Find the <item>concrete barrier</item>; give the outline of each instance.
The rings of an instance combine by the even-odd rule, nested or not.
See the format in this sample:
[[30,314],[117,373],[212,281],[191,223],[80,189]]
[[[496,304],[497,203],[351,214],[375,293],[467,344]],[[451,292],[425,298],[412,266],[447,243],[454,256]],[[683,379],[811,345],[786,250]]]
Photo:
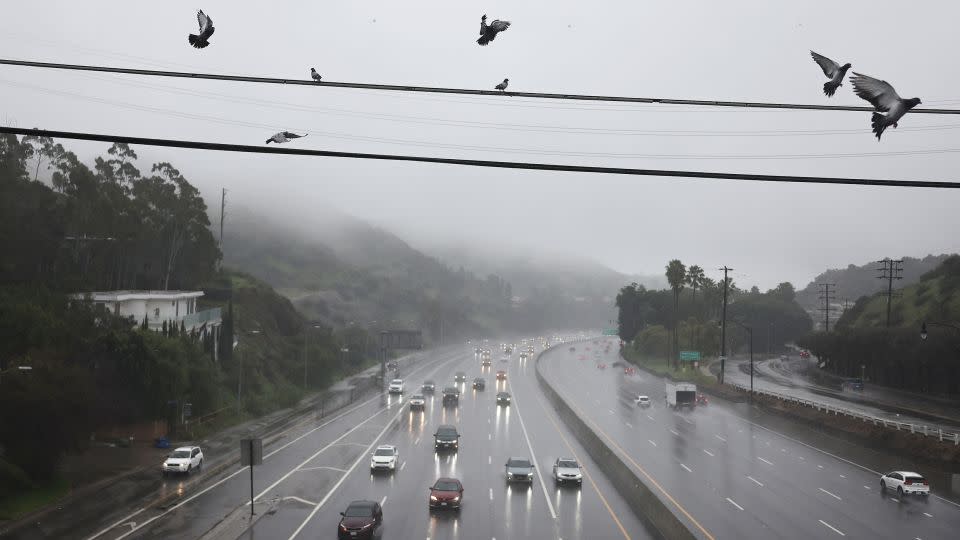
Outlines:
[[587,424],[564,400],[553,388],[540,372],[539,363],[544,352],[537,357],[535,373],[538,383],[562,420],[619,493],[639,517],[653,527],[663,538],[692,540],[696,538],[683,522],[673,514],[667,506],[609,446]]

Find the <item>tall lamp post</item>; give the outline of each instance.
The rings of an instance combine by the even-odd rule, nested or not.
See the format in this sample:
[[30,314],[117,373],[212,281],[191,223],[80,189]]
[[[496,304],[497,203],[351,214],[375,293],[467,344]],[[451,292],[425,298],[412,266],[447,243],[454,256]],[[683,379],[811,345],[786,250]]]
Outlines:
[[752,404],[754,389],[754,372],[753,349],[753,333],[752,328],[731,318],[730,322],[731,322],[747,331],[749,336],[749,350],[750,372],[750,403]]
[[928,336],[927,325],[944,327],[951,328],[956,331],[960,332],[960,326],[954,324],[941,322],[929,321],[923,321],[921,328],[920,336],[922,340],[926,340]]

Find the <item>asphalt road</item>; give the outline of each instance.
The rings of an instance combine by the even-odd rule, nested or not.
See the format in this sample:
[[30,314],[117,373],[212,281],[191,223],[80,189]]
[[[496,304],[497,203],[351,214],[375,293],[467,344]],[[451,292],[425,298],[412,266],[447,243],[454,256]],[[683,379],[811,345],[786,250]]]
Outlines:
[[[741,409],[714,401],[693,411],[677,413],[665,406],[663,380],[640,371],[631,376],[612,364],[618,360],[616,340],[610,339],[610,353],[604,353],[605,347],[590,343],[576,345],[576,353],[563,347],[549,351],[539,360],[543,374],[584,419],[598,431],[700,538],[830,538],[853,537],[923,539],[956,538],[960,527],[960,505],[933,496],[926,502],[910,498],[901,501],[879,493],[879,474],[797,440],[751,423]],[[638,393],[649,395],[653,404],[647,409],[636,408],[632,400]],[[598,363],[606,363],[607,369],[598,369]]]
[[[521,361],[516,353],[509,361],[500,362],[495,350],[493,367],[482,373],[489,383],[483,392],[465,386],[458,408],[441,408],[439,391],[422,412],[410,412],[404,401],[425,378],[434,378],[439,386],[451,384],[455,371],[467,371],[468,381],[481,374],[481,365],[466,345],[461,352],[425,356],[414,372],[405,374],[408,391],[403,397],[382,394],[329,420],[309,426],[266,451],[263,465],[255,469],[254,488],[258,512],[265,513],[240,538],[335,538],[339,514],[353,499],[379,500],[384,508],[384,538],[597,539],[645,539],[651,537],[642,521],[626,505],[547,406],[534,378],[533,360]],[[250,481],[247,469],[235,469],[220,476],[189,479],[186,487],[172,480],[167,489],[184,489],[179,505],[166,509],[151,509],[112,520],[96,538],[200,538],[234,511],[249,509]],[[439,476],[457,476],[465,486],[463,509],[456,511],[428,512],[428,487]],[[549,476],[554,458],[572,455],[580,459],[586,473],[583,487],[556,487]],[[504,461],[511,455],[534,458],[538,477],[532,486],[507,486],[503,476]],[[400,468],[392,473],[369,473],[369,455],[378,444],[394,444],[400,449]],[[434,453],[432,433],[442,422],[456,425],[462,436],[459,452],[440,454]],[[498,386],[507,388],[516,398],[510,407],[496,407],[494,372],[499,369],[508,370],[508,380]]]

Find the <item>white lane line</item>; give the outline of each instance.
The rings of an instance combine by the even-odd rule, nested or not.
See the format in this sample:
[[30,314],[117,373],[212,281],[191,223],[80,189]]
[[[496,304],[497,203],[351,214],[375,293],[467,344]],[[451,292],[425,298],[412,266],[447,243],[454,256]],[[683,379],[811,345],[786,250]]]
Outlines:
[[327,466],[317,466],[315,467],[310,467],[300,468],[296,470],[300,472],[319,470],[331,470],[343,473],[347,470],[339,468]]
[[634,428],[633,427],[629,422],[625,422],[626,426],[630,428]]
[[488,465],[491,465],[492,463],[492,456],[488,456]]
[[872,490],[871,489],[869,486],[865,485],[863,487],[868,490]]
[[672,429],[669,430],[673,435],[678,436],[680,436],[678,435],[680,434]]
[[684,421],[692,425],[696,423],[688,418],[684,417]]
[[841,497],[838,496],[822,488],[817,488],[821,491],[837,499],[838,500],[842,500]]
[[768,464],[769,465],[773,465],[773,463],[761,457],[756,458],[763,462]]
[[821,465],[817,465],[818,469],[822,469],[825,468]]
[[892,497],[889,499],[891,502],[900,503],[900,500],[897,498]]
[[655,421],[653,417],[651,415],[647,414],[646,417],[652,421]]
[[730,498],[728,497],[725,499],[731,504],[737,508],[742,511],[745,509],[742,507]]
[[387,499],[387,498],[386,494],[381,500],[380,504],[382,508],[384,506]]
[[128,522],[129,519],[137,515],[147,509],[144,507],[125,517],[113,524],[98,532],[89,538],[92,539],[98,537],[102,535],[116,527],[124,523]]
[[400,468],[401,471],[405,468],[406,462],[405,460],[401,465]]
[[489,490],[489,497],[492,502],[493,499],[493,491],[491,487]]
[[714,454],[709,451],[705,449],[703,449],[703,452],[712,457],[714,457]]
[[[530,451],[531,459],[538,454],[534,450],[523,420],[516,398],[515,392],[512,406],[516,411],[528,448]],[[548,491],[542,474],[537,473],[537,477],[541,485],[543,495],[547,503],[552,519],[557,520],[557,515],[550,497],[548,495]]]
[[693,472],[689,467],[682,463],[680,463],[680,466],[689,472]]
[[842,474],[839,475],[839,476],[844,479],[846,479],[846,476]]
[[748,475],[747,478],[752,481],[756,484],[761,487],[763,487],[763,484],[755,479],[751,476]]
[[930,518],[934,518],[932,517],[934,516],[926,512],[923,512],[923,516],[924,515]]
[[781,452],[784,453],[788,452],[787,451],[785,448],[781,448]]
[[611,414],[615,414],[613,410],[612,409],[608,409],[609,413]]
[[727,442],[727,439],[719,435],[716,435],[715,433],[715,438],[716,438],[724,442]]
[[364,452],[361,453],[351,466],[329,490],[322,500],[321,500],[288,539],[292,540],[298,535],[313,518],[320,509],[338,489],[349,476],[354,469],[364,460],[391,426],[397,421],[404,409],[399,407],[397,412],[387,423],[377,436],[373,440]]
[[820,523],[832,530],[841,536],[845,536],[845,534],[839,530],[822,520],[818,520]]
[[419,445],[421,438],[418,436],[415,440],[414,445]]
[[801,456],[799,456],[798,459],[802,461],[805,461],[805,458]]
[[315,502],[309,501],[299,497],[295,496],[286,496],[281,499],[284,500],[294,500],[308,506],[312,506],[316,504]]
[[653,441],[648,439],[648,442],[655,447],[658,445]]

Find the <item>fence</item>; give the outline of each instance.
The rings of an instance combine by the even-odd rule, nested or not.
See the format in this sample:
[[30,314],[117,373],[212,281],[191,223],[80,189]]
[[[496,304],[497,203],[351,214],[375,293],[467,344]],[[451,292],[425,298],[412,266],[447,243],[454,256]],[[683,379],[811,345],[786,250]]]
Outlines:
[[[853,410],[784,394],[767,390],[755,389],[754,394],[770,396],[785,401],[811,407],[819,411],[860,419],[864,422],[871,422],[875,425],[900,431],[908,431],[915,434],[921,434],[925,436],[936,437],[942,442],[952,442],[955,446],[960,444],[960,433],[945,431],[941,428],[932,428],[925,424],[916,424],[905,422],[892,421],[887,419],[866,414]],[[728,385],[749,393],[749,386],[737,383],[727,383]]]

